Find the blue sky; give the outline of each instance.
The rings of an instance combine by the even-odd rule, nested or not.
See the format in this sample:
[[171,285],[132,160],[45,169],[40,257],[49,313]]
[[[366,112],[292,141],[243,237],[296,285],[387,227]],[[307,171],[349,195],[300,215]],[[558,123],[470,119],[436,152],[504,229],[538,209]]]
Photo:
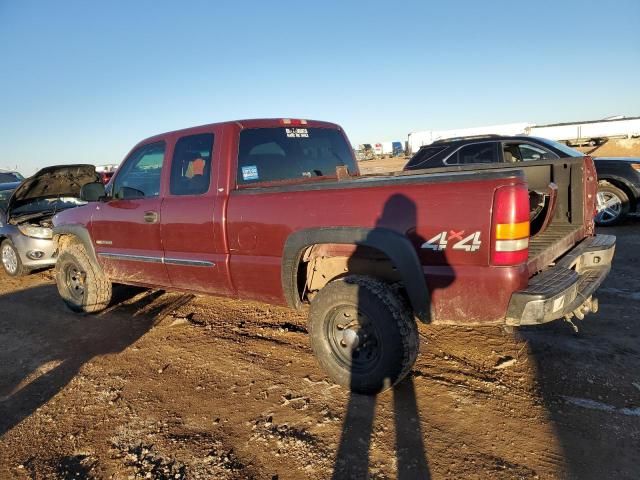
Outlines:
[[521,121],[541,123],[599,118],[613,114],[640,115],[640,1],[561,1],[339,2],[110,1],[106,2],[0,0],[0,167],[16,166],[27,175],[44,166],[59,163],[119,163],[135,142],[156,133],[211,122],[252,117],[300,117],[334,121],[344,126],[353,143],[405,139],[409,131],[476,126]]

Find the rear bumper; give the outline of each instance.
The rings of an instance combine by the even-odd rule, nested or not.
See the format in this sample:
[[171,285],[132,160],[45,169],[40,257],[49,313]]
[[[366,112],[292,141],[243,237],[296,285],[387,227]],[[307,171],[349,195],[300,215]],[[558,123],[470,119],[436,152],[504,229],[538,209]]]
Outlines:
[[515,326],[540,324],[564,317],[583,305],[603,282],[610,270],[615,248],[616,237],[611,235],[597,235],[584,240],[569,252],[554,266],[533,277],[525,290],[517,291],[512,294],[507,311],[506,324]]

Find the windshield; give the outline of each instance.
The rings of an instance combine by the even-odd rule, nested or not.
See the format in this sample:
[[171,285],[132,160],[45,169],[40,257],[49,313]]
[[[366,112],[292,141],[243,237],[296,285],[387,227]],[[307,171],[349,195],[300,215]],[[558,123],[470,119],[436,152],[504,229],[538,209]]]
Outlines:
[[14,216],[34,213],[47,212],[56,212],[81,205],[85,204],[88,202],[72,197],[59,197],[55,198],[37,198],[32,201],[23,204],[12,210],[11,214]]
[[19,182],[23,180],[24,178],[19,173],[15,172],[0,172],[0,184],[3,183],[10,183]]
[[584,154],[562,143],[547,139],[543,138],[533,137],[539,141],[552,147],[560,151],[569,157],[580,157],[584,156]]
[[243,130],[240,134],[237,181],[239,185],[266,182],[328,176],[336,177],[336,166],[346,165],[350,173],[355,173],[357,170],[352,150],[340,130],[327,128],[288,127],[286,128],[260,128]]
[[6,211],[4,210],[6,210],[9,199],[15,190],[16,189],[11,189],[9,190],[0,190],[0,210]]

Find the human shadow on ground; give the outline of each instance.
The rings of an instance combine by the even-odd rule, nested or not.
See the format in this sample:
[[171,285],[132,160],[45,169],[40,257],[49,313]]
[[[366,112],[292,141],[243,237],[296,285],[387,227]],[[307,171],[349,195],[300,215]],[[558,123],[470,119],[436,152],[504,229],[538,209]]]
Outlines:
[[[396,471],[398,479],[427,479],[431,478],[427,452],[427,445],[422,431],[420,414],[417,403],[415,386],[411,372],[404,379],[392,388],[395,430]],[[374,425],[377,396],[362,395],[351,392],[349,398],[334,466],[333,479],[363,479],[370,478],[370,451]],[[370,235],[375,235],[377,231],[391,230],[407,235],[418,252],[425,241],[415,230],[418,214],[415,202],[405,195],[395,193],[385,202],[382,213]],[[357,268],[358,257],[371,255],[370,248],[359,245],[350,258],[350,271]],[[361,313],[360,309],[364,302],[363,293],[358,293],[358,318]],[[442,281],[436,288],[443,288],[451,282],[451,278]],[[445,253],[441,252],[442,265],[446,266]],[[355,361],[353,362],[351,378],[354,378]],[[352,353],[352,362],[357,354],[354,349]]]

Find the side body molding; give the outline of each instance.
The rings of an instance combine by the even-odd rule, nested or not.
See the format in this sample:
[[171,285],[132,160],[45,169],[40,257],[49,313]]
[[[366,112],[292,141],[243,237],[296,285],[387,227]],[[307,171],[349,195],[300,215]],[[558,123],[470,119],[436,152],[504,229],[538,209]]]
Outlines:
[[430,319],[430,298],[423,271],[417,254],[413,245],[406,236],[392,230],[381,228],[340,227],[324,227],[322,228],[304,229],[291,234],[286,241],[283,254],[281,278],[284,295],[289,305],[294,308],[300,309],[302,305],[298,289],[297,272],[301,258],[306,248],[315,244],[331,243],[340,244],[352,244],[374,248],[384,253],[391,261],[402,277],[415,316],[423,322],[428,323]]

